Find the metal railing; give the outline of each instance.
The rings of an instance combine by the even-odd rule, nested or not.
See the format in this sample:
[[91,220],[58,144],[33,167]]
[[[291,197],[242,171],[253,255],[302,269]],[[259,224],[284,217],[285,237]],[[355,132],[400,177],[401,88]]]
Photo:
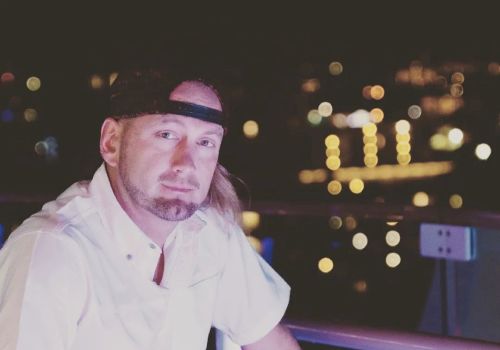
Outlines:
[[500,349],[500,344],[456,338],[438,336],[429,334],[409,332],[348,325],[319,323],[296,321],[287,321],[286,324],[298,340],[305,342],[363,350],[477,350],[489,350]]

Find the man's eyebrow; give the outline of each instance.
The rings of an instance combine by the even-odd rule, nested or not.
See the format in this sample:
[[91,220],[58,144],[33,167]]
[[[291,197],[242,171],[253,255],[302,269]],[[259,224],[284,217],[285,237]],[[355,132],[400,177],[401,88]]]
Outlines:
[[[161,115],[162,118],[159,119],[159,123],[162,124],[168,124],[172,123],[173,124],[177,124],[182,126],[186,126],[185,125],[182,121],[177,119],[174,117],[166,115]],[[224,131],[219,128],[215,128],[202,133],[205,135],[215,135],[221,137],[222,139],[224,135]],[[181,118],[185,118],[187,117],[183,117]]]

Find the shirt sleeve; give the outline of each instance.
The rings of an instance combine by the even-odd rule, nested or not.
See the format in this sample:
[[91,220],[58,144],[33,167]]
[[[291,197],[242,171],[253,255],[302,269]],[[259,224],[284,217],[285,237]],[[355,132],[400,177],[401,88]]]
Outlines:
[[85,301],[86,295],[86,285],[82,266],[78,259],[78,252],[75,245],[70,238],[44,233],[34,233],[21,236],[8,241],[0,252],[0,350],[26,350],[30,349],[47,350],[61,350],[70,348]]
[[250,344],[262,338],[278,324],[284,315],[289,301],[290,287],[250,245],[242,230],[238,227],[230,233],[227,258],[224,269],[219,282],[215,308],[213,325],[230,337],[232,341],[240,345]]

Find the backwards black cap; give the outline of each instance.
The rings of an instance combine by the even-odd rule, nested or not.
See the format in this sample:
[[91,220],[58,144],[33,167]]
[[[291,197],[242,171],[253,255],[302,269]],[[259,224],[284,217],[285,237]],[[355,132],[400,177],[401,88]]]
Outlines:
[[174,88],[184,81],[199,81],[208,86],[218,95],[217,89],[211,84],[199,78],[176,78],[165,72],[156,70],[137,70],[119,73],[118,76],[111,86],[110,110],[109,111],[111,116],[117,119],[128,118],[132,118],[148,114],[172,114],[181,115],[194,118],[224,126],[224,115],[222,111],[197,104],[170,100],[169,97]]

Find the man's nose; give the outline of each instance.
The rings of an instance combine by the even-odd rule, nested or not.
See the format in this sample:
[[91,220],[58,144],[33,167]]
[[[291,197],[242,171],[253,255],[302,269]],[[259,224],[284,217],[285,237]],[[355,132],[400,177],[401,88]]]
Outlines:
[[182,139],[176,146],[172,159],[172,167],[175,172],[183,172],[189,169],[194,169],[195,165],[193,159],[192,150],[187,141],[188,140]]

